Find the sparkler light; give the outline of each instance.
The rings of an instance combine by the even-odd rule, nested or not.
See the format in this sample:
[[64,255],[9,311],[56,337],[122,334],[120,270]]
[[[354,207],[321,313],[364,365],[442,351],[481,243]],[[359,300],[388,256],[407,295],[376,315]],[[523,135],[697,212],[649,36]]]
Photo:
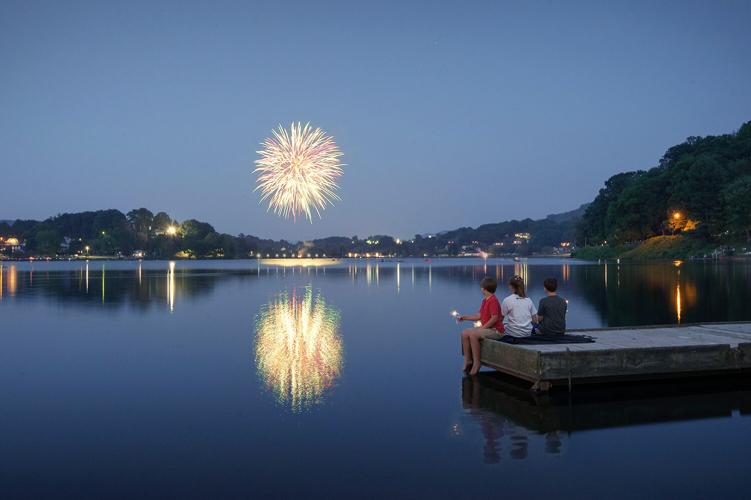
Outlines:
[[311,288],[307,286],[301,298],[294,290],[291,295],[282,293],[261,310],[256,326],[256,366],[261,377],[274,394],[280,404],[289,405],[294,412],[301,411],[320,401],[324,391],[332,386],[341,373],[343,362],[343,345],[338,333],[339,313],[325,303],[319,295],[314,296]]
[[332,137],[327,135],[319,128],[313,129],[309,123],[304,126],[299,122],[291,124],[289,131],[282,126],[272,131],[272,136],[263,142],[263,150],[257,152],[261,157],[255,161],[257,168],[253,171],[258,174],[256,190],[261,191],[261,202],[268,200],[268,209],[285,218],[292,217],[295,222],[298,216],[305,216],[311,223],[313,210],[320,217],[327,204],[333,205],[334,201],[341,200],[336,193],[337,186],[336,180],[342,173],[342,164],[338,161],[342,154]]

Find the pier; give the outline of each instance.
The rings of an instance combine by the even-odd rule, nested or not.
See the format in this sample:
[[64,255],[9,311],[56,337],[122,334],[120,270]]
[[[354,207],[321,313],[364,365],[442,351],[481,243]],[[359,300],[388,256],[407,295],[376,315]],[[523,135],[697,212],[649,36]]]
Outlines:
[[570,389],[576,384],[609,382],[631,380],[741,373],[751,369],[751,323],[708,323],[677,326],[634,327],[587,330],[572,330],[568,333],[592,336],[596,342],[579,344],[513,344],[492,340],[483,340],[481,359],[483,365],[531,382],[534,390],[545,391],[556,385],[565,385]]

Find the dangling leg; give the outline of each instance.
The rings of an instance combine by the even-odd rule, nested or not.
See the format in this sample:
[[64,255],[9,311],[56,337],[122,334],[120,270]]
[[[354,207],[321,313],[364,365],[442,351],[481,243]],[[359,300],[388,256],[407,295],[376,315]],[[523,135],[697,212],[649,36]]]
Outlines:
[[464,372],[468,372],[472,366],[472,353],[470,344],[469,335],[472,329],[466,329],[461,332],[462,351],[463,349],[464,362],[462,370]]
[[480,356],[481,358],[481,346],[480,341],[484,336],[485,332],[484,329],[478,328],[474,328],[470,331],[469,336],[470,345],[472,352],[472,368],[469,374],[471,375],[475,375],[479,372],[481,365]]

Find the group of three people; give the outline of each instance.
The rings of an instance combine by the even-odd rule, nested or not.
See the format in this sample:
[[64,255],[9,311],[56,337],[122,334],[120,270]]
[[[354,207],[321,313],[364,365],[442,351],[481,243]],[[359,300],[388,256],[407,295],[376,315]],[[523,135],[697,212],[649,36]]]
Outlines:
[[478,314],[457,317],[459,321],[479,321],[479,326],[463,330],[461,335],[464,358],[463,371],[476,375],[480,368],[480,339],[501,339],[504,335],[515,337],[527,337],[533,334],[550,335],[561,335],[565,333],[566,325],[565,320],[567,309],[567,302],[557,294],[558,281],[554,278],[545,279],[543,285],[547,296],[540,300],[538,309],[526,293],[524,281],[521,276],[515,275],[509,281],[508,285],[510,293],[500,304],[495,294],[498,282],[492,277],[485,277],[480,284],[484,296]]

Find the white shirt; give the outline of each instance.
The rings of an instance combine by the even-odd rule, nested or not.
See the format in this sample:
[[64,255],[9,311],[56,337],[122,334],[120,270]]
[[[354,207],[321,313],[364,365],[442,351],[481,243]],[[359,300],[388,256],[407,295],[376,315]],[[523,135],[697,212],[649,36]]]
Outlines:
[[522,298],[515,294],[511,294],[502,300],[501,311],[504,317],[504,322],[505,334],[515,337],[526,337],[531,335],[532,329],[532,316],[538,313],[533,301],[527,297]]

